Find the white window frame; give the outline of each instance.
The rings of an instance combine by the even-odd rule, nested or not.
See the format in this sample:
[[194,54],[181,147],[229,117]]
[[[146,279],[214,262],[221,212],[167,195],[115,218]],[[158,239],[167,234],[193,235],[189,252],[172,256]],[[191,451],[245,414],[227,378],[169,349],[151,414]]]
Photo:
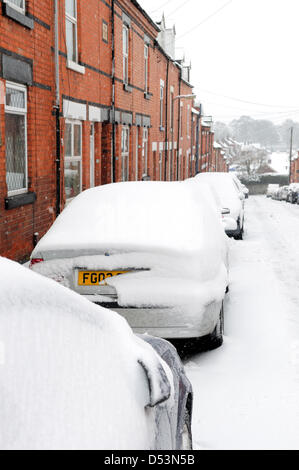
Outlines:
[[180,129],[179,136],[180,134],[180,139],[183,140],[183,119],[184,105],[182,101],[180,104],[180,122],[179,127],[180,125]]
[[22,0],[23,4],[23,7],[20,7],[18,6],[10,0],[4,0],[4,3],[7,3],[10,7],[23,14],[25,14],[26,6],[26,4],[25,0]]
[[174,88],[172,87],[170,87],[170,111],[169,116],[170,128],[172,134],[173,132],[173,122],[174,104]]
[[[129,78],[129,29],[127,25],[123,24],[122,32],[122,36],[123,56],[123,82],[124,84],[128,84]],[[124,44],[124,30],[126,33],[126,44]]]
[[[65,12],[65,16],[66,20],[70,21],[71,23],[75,25],[75,45],[74,43],[75,49],[75,60],[74,62],[72,57],[71,59],[68,54],[68,49],[67,52],[67,57],[71,64],[73,62],[77,63],[78,61],[78,21],[77,4],[77,0],[74,0],[75,10],[75,17],[74,17],[67,13],[66,9]],[[67,41],[66,43],[66,49],[67,47]]]
[[[64,163],[80,162],[80,188],[79,195],[82,191],[82,160],[83,146],[83,142],[82,121],[78,120],[66,119],[64,124],[68,124],[72,125],[71,151],[72,155],[72,157],[64,155]],[[74,125],[80,125],[80,131],[81,147],[80,145],[81,151],[81,155],[79,156],[75,156],[73,155],[74,151]],[[67,204],[75,198],[69,198],[66,197]]]
[[148,128],[145,127],[143,128],[142,141],[143,139],[142,144],[143,164],[143,169],[144,171],[143,173],[146,177],[148,174],[148,147],[149,135]]
[[144,46],[144,64],[145,82],[145,92],[148,93],[149,89],[148,77],[149,71],[149,47],[146,43]]
[[[122,181],[124,182],[129,181],[130,171],[130,160],[129,162],[130,156],[130,127],[128,126],[122,126],[121,137],[121,169]],[[123,145],[123,133],[126,132],[128,137],[128,150],[124,152]],[[127,168],[125,168],[124,163],[124,159],[126,156]],[[125,176],[125,170],[127,174]]]
[[6,89],[9,88],[17,90],[24,92],[24,108],[17,108],[6,105],[6,92],[5,95],[5,114],[21,115],[24,116],[25,126],[24,124],[25,134],[25,171],[24,169],[25,175],[25,181],[26,183],[24,188],[16,190],[8,191],[8,196],[11,196],[21,194],[28,192],[28,147],[27,138],[28,140],[27,131],[27,87],[13,82],[6,81]]

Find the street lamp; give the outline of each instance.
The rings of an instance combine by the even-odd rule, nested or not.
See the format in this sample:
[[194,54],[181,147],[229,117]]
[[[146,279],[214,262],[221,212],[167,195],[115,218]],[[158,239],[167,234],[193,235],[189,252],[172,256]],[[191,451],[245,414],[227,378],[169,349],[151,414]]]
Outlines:
[[[171,122],[172,142],[171,158],[170,167],[170,179],[172,179],[173,158],[174,142],[174,102],[177,100],[186,99],[190,99],[194,100],[197,96],[193,94],[189,94],[187,95],[179,95],[173,98],[172,101],[172,117]],[[180,137],[178,134],[178,138],[177,159],[177,181],[178,179],[178,171],[179,151],[179,141]],[[178,120],[179,118],[179,114],[180,110],[178,110]]]

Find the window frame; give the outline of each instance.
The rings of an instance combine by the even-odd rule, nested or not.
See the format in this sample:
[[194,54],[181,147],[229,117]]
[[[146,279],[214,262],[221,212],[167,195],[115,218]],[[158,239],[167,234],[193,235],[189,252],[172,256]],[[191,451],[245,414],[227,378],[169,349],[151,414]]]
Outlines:
[[[66,27],[66,22],[67,20],[72,23],[75,27],[75,56],[74,54],[75,59],[74,61],[72,56],[71,59],[68,54],[67,41],[66,39],[66,45],[67,59],[72,62],[78,63],[78,17],[77,0],[72,0],[74,1],[75,11],[75,17],[71,16],[68,12],[67,14],[66,5],[65,8],[65,29]],[[67,29],[65,32],[65,39],[67,36]]]
[[[123,24],[122,31],[122,48],[123,68],[123,83],[127,85],[128,85],[129,81],[129,27],[125,24]],[[126,31],[126,49],[125,51],[124,42],[124,31]]]
[[160,82],[160,129],[163,129],[164,125],[164,88],[165,86],[163,82],[161,80]]
[[148,176],[148,160],[149,140],[149,131],[147,127],[144,127],[142,133],[142,142],[143,170],[143,175]]
[[[25,179],[25,187],[17,190],[7,190],[7,196],[13,196],[26,193],[28,192],[28,141],[27,118],[27,114],[28,110],[27,105],[28,100],[27,99],[27,88],[25,85],[21,85],[10,81],[6,81],[5,99],[4,106],[4,114],[10,114],[15,115],[24,116],[24,124],[25,140],[24,138],[25,146],[24,150],[25,156],[25,167],[24,171]],[[24,108],[17,108],[10,106],[6,105],[6,92],[7,88],[18,90],[24,92]],[[5,150],[5,164],[6,162],[6,148]]]
[[144,89],[146,94],[149,90],[149,46],[148,44],[144,44],[144,71],[145,87]]
[[[121,136],[121,174],[122,182],[126,182],[129,181],[130,172],[130,161],[129,163],[130,155],[130,127],[126,125],[122,125]],[[123,133],[126,132],[127,134],[127,138],[128,150],[124,152],[123,141]],[[124,163],[124,158],[126,158],[127,168],[125,168]],[[126,174],[125,176],[125,172],[126,170]]]
[[20,7],[18,6],[10,0],[4,0],[4,3],[8,4],[11,8],[15,9],[15,10],[24,15],[26,14],[26,1],[24,0],[22,0],[23,4],[23,7]]
[[[72,155],[68,157],[65,153],[65,147],[64,150],[64,172],[65,170],[65,163],[81,162],[80,163],[80,188],[79,195],[82,191],[82,161],[83,155],[82,157],[83,149],[83,130],[82,121],[74,119],[66,119],[65,122],[65,127],[67,124],[71,125],[72,129],[71,138],[71,151]],[[79,124],[80,128],[80,143],[81,155],[79,156],[75,156],[73,155],[74,151],[74,126]],[[68,203],[73,200],[76,196],[68,198],[65,192],[65,183],[64,185],[64,193],[66,197],[66,202]],[[65,135],[64,137],[64,143],[65,141]]]

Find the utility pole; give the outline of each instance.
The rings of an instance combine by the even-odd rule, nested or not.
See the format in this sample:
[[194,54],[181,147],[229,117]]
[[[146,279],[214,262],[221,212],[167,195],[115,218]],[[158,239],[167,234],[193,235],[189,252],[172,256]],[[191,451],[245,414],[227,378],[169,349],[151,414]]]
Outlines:
[[292,162],[293,144],[293,133],[294,129],[292,126],[290,129],[291,133],[290,138],[290,147],[289,164],[289,184],[291,184],[291,178]]

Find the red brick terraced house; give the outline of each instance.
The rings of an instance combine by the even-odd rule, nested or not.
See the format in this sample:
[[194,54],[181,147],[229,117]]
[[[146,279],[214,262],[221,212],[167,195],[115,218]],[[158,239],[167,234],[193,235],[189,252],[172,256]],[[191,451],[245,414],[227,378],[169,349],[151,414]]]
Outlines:
[[[213,146],[211,131],[207,143],[203,144],[203,133],[200,129],[200,114],[194,107],[193,89],[190,83],[190,66],[175,58],[175,28],[166,29],[165,18],[157,25],[135,0],[26,0],[6,0],[1,2],[0,25],[0,254],[19,261],[27,260],[35,244],[44,234],[68,202],[83,190],[95,186],[119,181],[152,180],[180,180],[192,176],[200,170],[200,162],[211,167],[211,157],[207,157]],[[201,154],[200,145],[204,145],[205,154]]]
[[293,158],[291,164],[291,174],[290,183],[299,183],[299,151],[298,151],[296,156],[294,157]]

